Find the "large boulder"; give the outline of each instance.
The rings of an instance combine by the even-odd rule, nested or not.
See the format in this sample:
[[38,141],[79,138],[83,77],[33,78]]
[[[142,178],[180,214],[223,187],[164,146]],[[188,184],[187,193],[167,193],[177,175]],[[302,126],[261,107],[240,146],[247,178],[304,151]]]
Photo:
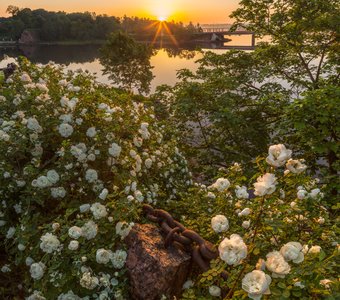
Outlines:
[[131,289],[131,299],[138,299],[153,300],[160,299],[163,294],[168,297],[179,296],[181,293],[182,287],[187,278],[191,262],[191,258],[188,254],[173,246],[165,248],[164,243],[164,238],[161,233],[160,229],[153,225],[147,224],[138,224],[134,226],[129,235],[125,240],[129,248],[128,252],[127,265],[130,279]]

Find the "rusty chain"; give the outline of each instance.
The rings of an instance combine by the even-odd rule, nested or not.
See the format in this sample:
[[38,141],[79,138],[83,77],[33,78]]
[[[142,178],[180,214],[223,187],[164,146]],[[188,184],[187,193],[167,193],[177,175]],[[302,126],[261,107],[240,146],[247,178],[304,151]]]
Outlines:
[[0,71],[2,71],[4,73],[5,79],[6,80],[14,73],[17,68],[17,66],[13,63],[9,63],[6,68],[4,68],[0,69]]
[[213,244],[208,241],[204,240],[199,234],[192,230],[187,229],[187,228],[173,218],[167,211],[160,209],[154,209],[151,205],[143,204],[143,211],[146,216],[150,221],[158,223],[166,235],[165,242],[165,246],[167,247],[172,244],[191,254],[194,262],[198,265],[203,272],[209,271],[210,266],[210,260],[218,258],[218,252],[216,248]]

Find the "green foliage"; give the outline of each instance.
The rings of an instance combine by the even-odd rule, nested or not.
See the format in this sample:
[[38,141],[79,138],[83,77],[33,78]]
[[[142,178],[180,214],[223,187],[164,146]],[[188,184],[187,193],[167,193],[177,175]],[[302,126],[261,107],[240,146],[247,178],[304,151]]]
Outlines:
[[[210,52],[206,53],[202,59],[198,60],[199,65],[198,70],[194,73],[188,70],[182,70],[177,74],[180,81],[173,87],[159,87],[157,92],[154,96],[167,110],[171,126],[179,129],[182,146],[187,145],[185,149],[187,156],[193,158],[197,172],[215,172],[218,167],[225,167],[234,162],[241,162],[248,165],[255,156],[266,151],[267,145],[270,141],[271,125],[279,119],[280,113],[284,106],[288,104],[289,94],[279,83],[268,82],[266,78],[267,72],[257,57],[257,53],[249,53],[241,51],[230,51],[221,55]],[[160,109],[165,118],[164,109]]]
[[245,0],[240,2],[240,7],[233,12],[231,16],[236,19],[235,25],[241,25],[246,28],[255,32],[258,37],[266,37],[270,39],[270,43],[265,43],[259,46],[259,50],[263,51],[263,60],[267,63],[273,74],[277,75],[291,83],[292,85],[303,89],[310,88],[318,88],[321,82],[327,78],[332,78],[333,74],[337,74],[338,66],[333,61],[328,59],[328,57],[339,57],[337,36],[339,32],[339,21],[340,11],[339,2],[335,0],[315,0],[311,1],[307,0],[291,0],[287,1],[275,0],[264,1],[262,0]]
[[[293,129],[287,134],[283,135],[285,141],[292,145],[296,151],[302,151],[306,159],[310,162],[314,162],[314,168],[318,168],[324,174],[323,179],[328,186],[328,190],[331,191],[330,204],[335,204],[337,201],[336,196],[339,189],[338,173],[340,170],[339,160],[340,156],[339,144],[340,132],[339,118],[340,114],[339,102],[340,96],[340,88],[337,86],[328,85],[319,89],[305,92],[301,98],[296,100],[286,107],[282,127]],[[318,160],[323,162],[318,164]]]
[[[339,256],[339,251],[336,239],[338,230],[337,222],[326,208],[329,199],[320,194],[316,197],[307,196],[303,199],[297,198],[297,187],[301,186],[309,192],[318,186],[317,182],[304,174],[287,173],[281,168],[274,168],[265,163],[263,159],[257,159],[257,172],[252,179],[245,179],[242,169],[233,167],[219,173],[219,176],[230,179],[231,184],[227,191],[218,192],[213,186],[197,185],[182,196],[181,201],[176,204],[176,210],[185,226],[194,229],[206,239],[219,245],[224,238],[228,238],[233,234],[241,235],[248,248],[247,258],[241,261],[239,265],[228,265],[219,258],[211,262],[211,269],[195,278],[195,285],[184,292],[183,299],[215,299],[208,292],[209,286],[216,285],[222,289],[222,299],[247,299],[247,293],[241,288],[241,281],[246,273],[262,268],[267,274],[272,275],[268,268],[264,268],[264,262],[268,253],[272,251],[280,251],[283,245],[292,241],[298,242],[304,245],[305,260],[299,264],[289,261],[291,271],[283,278],[273,278],[270,287],[270,295],[267,299],[334,299],[338,296],[337,263]],[[275,192],[264,197],[244,198],[237,196],[235,187],[242,184],[250,190],[255,178],[264,174],[266,171],[276,175],[278,181]],[[229,229],[219,233],[214,232],[209,226],[211,217],[216,215],[225,215],[229,222]],[[245,208],[250,208],[251,214],[242,216],[238,214]],[[324,279],[330,280],[329,286],[319,283]],[[228,276],[225,280],[221,275],[222,271],[227,272]],[[312,250],[311,246],[321,246],[321,250]],[[249,228],[244,225],[243,221],[250,221]]]
[[139,43],[129,36],[121,32],[111,34],[106,43],[101,49],[101,56],[100,61],[104,68],[104,74],[108,74],[110,79],[112,80],[114,84],[131,92],[135,89],[140,93],[148,93],[150,90],[150,82],[154,77],[152,73],[152,67],[150,63],[150,59],[153,53],[152,48],[148,45]]

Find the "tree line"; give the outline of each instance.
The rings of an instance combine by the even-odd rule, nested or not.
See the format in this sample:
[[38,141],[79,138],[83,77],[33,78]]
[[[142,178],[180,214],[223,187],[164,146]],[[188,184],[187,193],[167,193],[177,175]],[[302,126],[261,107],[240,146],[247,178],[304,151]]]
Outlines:
[[[60,41],[75,40],[79,41],[94,40],[105,40],[110,33],[121,31],[132,35],[137,39],[143,39],[148,40],[154,37],[158,29],[160,22],[146,18],[130,17],[125,16],[121,18],[105,15],[99,15],[89,12],[79,13],[53,12],[42,9],[31,10],[30,8],[19,8],[15,6],[8,6],[7,11],[11,16],[7,18],[0,18],[0,40],[19,40],[22,34],[26,30],[31,30],[38,34],[40,41]],[[166,27],[162,26],[162,33],[165,37],[171,33],[180,39],[189,37],[192,33],[201,31],[199,24],[195,25],[191,23],[185,25],[181,22],[172,22],[166,22]]]

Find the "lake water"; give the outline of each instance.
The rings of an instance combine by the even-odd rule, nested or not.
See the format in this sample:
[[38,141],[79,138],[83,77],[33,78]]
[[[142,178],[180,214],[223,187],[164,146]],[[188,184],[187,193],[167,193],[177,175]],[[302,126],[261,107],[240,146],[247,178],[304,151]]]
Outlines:
[[[11,57],[16,57],[20,55],[25,56],[35,63],[47,64],[50,61],[60,64],[64,64],[68,69],[75,70],[80,68],[96,74],[98,81],[105,83],[110,83],[110,80],[102,72],[103,68],[99,60],[99,51],[100,46],[96,45],[60,45],[56,46],[40,45],[34,46],[20,46],[0,47],[0,68],[5,67],[10,60],[2,60],[3,56],[7,55]],[[197,65],[195,61],[202,57],[202,53],[195,50],[195,45],[190,47],[174,48],[175,47],[165,48],[161,48],[157,50],[155,55],[151,59],[151,64],[153,67],[153,73],[155,77],[151,84],[151,91],[154,91],[156,87],[162,84],[166,84],[173,85],[177,81],[176,76],[177,71],[184,68],[189,69],[193,71],[197,69]],[[241,47],[251,45],[251,36],[232,36],[232,41],[225,44],[226,47]],[[217,53],[224,53],[229,50],[213,44],[208,44],[201,47],[203,51],[213,51]]]

